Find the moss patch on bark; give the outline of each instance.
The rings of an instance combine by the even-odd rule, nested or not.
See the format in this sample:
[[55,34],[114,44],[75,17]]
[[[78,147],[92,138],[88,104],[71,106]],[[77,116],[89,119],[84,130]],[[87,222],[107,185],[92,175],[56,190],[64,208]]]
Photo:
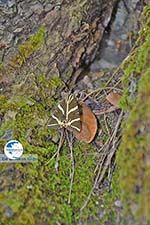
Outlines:
[[[120,104],[124,110],[128,112],[128,119],[124,122],[123,126],[123,136],[121,145],[117,153],[118,175],[118,182],[120,189],[121,196],[123,203],[124,207],[123,212],[124,214],[122,219],[124,222],[124,224],[135,224],[133,225],[150,224],[150,183],[149,179],[150,175],[150,127],[150,64],[150,7],[146,6],[143,14],[142,27],[136,45],[136,47],[133,51],[130,56],[126,61],[123,66],[124,75],[123,79],[124,89],[124,95]],[[136,88],[133,93],[131,87],[133,81],[133,77],[136,84]]]

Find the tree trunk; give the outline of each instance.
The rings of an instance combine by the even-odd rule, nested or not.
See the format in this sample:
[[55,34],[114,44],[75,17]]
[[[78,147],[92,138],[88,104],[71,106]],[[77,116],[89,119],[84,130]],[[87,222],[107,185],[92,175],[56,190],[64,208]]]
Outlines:
[[[70,183],[70,177],[68,176],[70,169],[70,159],[66,153],[69,150],[64,146],[64,158],[58,178],[55,172],[54,167],[49,160],[57,149],[57,145],[53,143],[51,135],[56,136],[52,132],[47,129],[47,122],[51,114],[50,109],[54,106],[54,97],[59,93],[65,82],[70,88],[76,82],[77,78],[86,67],[94,60],[105,30],[110,21],[116,0],[89,0],[33,1],[29,0],[25,1],[20,0],[12,1],[5,1],[0,1],[0,37],[1,42],[0,46],[1,52],[0,58],[1,62],[0,67],[0,123],[1,127],[0,134],[0,148],[2,153],[7,141],[13,139],[19,140],[23,144],[25,154],[38,154],[38,162],[33,165],[31,164],[1,164],[0,191],[0,210],[1,224],[18,224],[22,225],[47,224],[76,224],[80,213],[79,211],[91,187],[93,176],[93,170],[95,161],[91,155],[85,153],[88,149],[92,152],[92,146],[78,146],[74,149],[76,160],[78,164],[74,186],[74,190],[71,205],[67,205],[68,192]],[[88,214],[94,210],[94,203],[91,210],[91,204],[83,217],[84,225],[88,219]],[[80,147],[83,150],[81,158]]]
[[[32,72],[37,76],[40,74],[46,74],[47,78],[52,78],[54,74],[60,77],[63,81],[76,83],[75,82],[77,78],[84,68],[88,66],[94,59],[101,42],[105,28],[108,26],[111,18],[113,9],[117,1],[115,0],[108,1],[102,0],[86,0],[68,1],[64,1],[52,3],[48,3],[45,1],[17,1],[17,3],[5,4],[1,6],[1,19],[0,17],[2,31],[1,52],[0,59],[1,57],[1,83],[9,86],[13,81],[13,84],[23,79]],[[43,29],[43,37],[39,30],[39,29]]]

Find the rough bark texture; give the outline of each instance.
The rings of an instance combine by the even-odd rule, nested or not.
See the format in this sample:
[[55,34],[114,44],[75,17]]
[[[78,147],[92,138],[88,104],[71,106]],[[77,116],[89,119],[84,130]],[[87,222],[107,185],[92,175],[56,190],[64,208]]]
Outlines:
[[[57,150],[57,145],[51,141],[55,136],[54,132],[47,128],[47,122],[50,116],[50,110],[55,103],[54,95],[59,94],[61,89],[65,82],[74,84],[78,76],[82,71],[85,66],[89,65],[94,58],[99,47],[104,31],[110,20],[116,0],[112,0],[108,2],[104,0],[81,0],[71,1],[63,0],[61,1],[0,1],[0,38],[1,42],[0,87],[1,94],[0,99],[0,121],[1,125],[0,134],[0,150],[2,154],[7,140],[16,139],[20,141],[24,147],[25,154],[38,154],[38,162],[34,164],[1,164],[0,191],[0,208],[1,224],[17,225],[56,224],[85,224],[89,221],[98,218],[91,215],[91,211],[96,214],[96,200],[91,202],[88,207],[82,215],[80,215],[80,209],[92,187],[94,169],[95,157],[92,146],[78,143],[74,147],[74,155],[76,163],[76,170],[74,182],[74,188],[71,198],[71,205],[68,205],[67,201],[70,182],[69,172],[71,167],[70,163],[69,152],[67,145],[63,147],[62,156],[60,160],[60,168],[58,177],[54,168],[55,161],[48,161]],[[86,154],[89,150],[90,154]]]
[[[0,16],[1,28],[1,53],[0,57],[2,62],[1,69],[1,76],[3,81],[7,75],[10,84],[10,79],[12,79],[15,83],[18,79],[23,80],[29,73],[34,72],[36,77],[40,74],[45,74],[49,78],[53,77],[54,74],[62,78],[65,82],[73,77],[74,82],[85,66],[92,62],[95,56],[101,40],[103,36],[103,33],[111,18],[112,13],[116,0],[112,0],[107,2],[103,0],[93,0],[95,1],[80,0],[76,1],[51,1],[49,4],[49,1],[17,1],[1,6],[0,10],[1,18]],[[34,36],[42,26],[44,36],[38,37],[31,43],[28,41],[31,35]],[[39,41],[38,38],[42,38]]]

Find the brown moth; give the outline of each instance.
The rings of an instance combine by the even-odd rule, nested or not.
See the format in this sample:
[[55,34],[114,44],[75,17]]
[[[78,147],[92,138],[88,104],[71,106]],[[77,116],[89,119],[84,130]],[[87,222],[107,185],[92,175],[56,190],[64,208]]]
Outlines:
[[57,108],[53,114],[52,114],[51,124],[48,125],[48,127],[61,128],[65,128],[69,130],[75,130],[79,132],[81,127],[80,120],[79,107],[76,99],[73,95],[69,95],[62,101],[57,105]]
[[58,173],[59,158],[61,147],[62,147],[65,135],[66,133],[66,138],[67,138],[70,150],[70,156],[72,164],[72,169],[70,175],[70,186],[68,198],[68,203],[70,204],[72,188],[74,178],[75,164],[74,160],[72,142],[69,137],[69,132],[67,132],[67,130],[72,131],[75,137],[79,140],[89,143],[94,139],[97,129],[97,122],[95,116],[90,109],[84,102],[78,103],[76,99],[73,95],[68,95],[63,101],[58,104],[57,109],[52,115],[51,124],[47,125],[50,127],[59,128],[61,128],[60,132],[61,134],[59,143],[58,148],[56,152],[51,159],[53,159],[56,155],[56,159],[55,168]]
[[89,107],[83,102],[78,103],[76,99],[73,95],[70,95],[63,100],[63,101],[58,104],[57,109],[52,115],[51,124],[47,126],[50,126],[48,127],[61,128],[65,128],[73,132],[74,136],[79,140],[89,143],[93,140],[96,134],[97,130],[97,121],[95,116]]

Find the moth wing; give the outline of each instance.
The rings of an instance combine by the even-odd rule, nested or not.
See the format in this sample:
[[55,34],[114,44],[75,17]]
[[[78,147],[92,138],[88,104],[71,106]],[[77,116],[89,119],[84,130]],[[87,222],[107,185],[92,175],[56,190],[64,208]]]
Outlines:
[[80,116],[79,110],[79,106],[77,101],[75,97],[73,97],[72,101],[70,101],[68,113],[68,120],[71,121],[71,128],[76,130],[79,131],[80,131],[81,127]]
[[60,127],[60,121],[61,123],[64,119],[65,121],[65,110],[63,109],[65,105],[65,101],[64,100],[58,104],[56,109],[52,112],[50,121],[49,122],[48,127],[51,127],[57,129]]
[[97,121],[95,116],[89,107],[83,102],[81,102],[80,105],[82,112],[80,116],[81,124],[81,128],[80,132],[75,131],[73,132],[75,136],[78,140],[85,141],[83,142],[89,143],[93,140],[96,134],[97,130]]

